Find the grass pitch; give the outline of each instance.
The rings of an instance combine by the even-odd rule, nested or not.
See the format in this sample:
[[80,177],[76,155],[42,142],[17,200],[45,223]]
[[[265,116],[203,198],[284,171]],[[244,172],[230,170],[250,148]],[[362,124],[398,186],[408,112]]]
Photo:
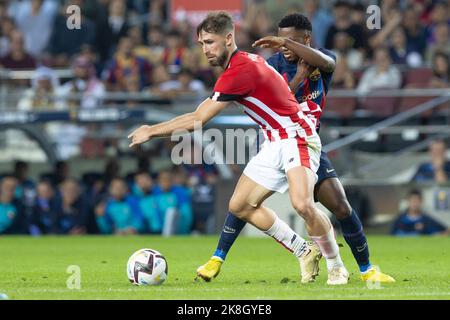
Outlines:
[[[303,285],[299,282],[299,267],[295,257],[270,238],[239,238],[230,252],[218,278],[209,283],[194,281],[196,268],[210,257],[215,247],[218,237],[182,237],[166,238],[145,236],[127,237],[88,237],[0,237],[0,294],[5,293],[12,299],[242,299],[450,299],[450,238],[437,237],[429,238],[400,238],[373,236],[368,237],[372,263],[380,266],[381,270],[393,276],[398,281],[393,284],[369,287],[359,279],[359,271],[348,247],[341,237],[337,241],[345,244],[341,251],[342,257],[351,275],[350,283],[346,286],[332,287],[326,285],[325,261],[321,260],[321,274],[315,283]],[[131,253],[142,248],[152,248],[163,253],[168,261],[169,275],[166,283],[157,287],[135,287],[129,283],[126,274],[126,263]],[[70,275],[66,269],[72,265],[80,266],[81,274],[81,290],[68,289],[66,283]]]

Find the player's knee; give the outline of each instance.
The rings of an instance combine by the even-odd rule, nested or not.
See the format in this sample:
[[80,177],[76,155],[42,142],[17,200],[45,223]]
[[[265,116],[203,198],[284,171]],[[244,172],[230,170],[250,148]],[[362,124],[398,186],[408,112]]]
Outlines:
[[244,210],[246,206],[243,202],[238,200],[234,198],[231,198],[229,204],[229,209],[228,207],[229,212],[239,218],[243,218],[245,215],[245,210]]
[[297,213],[300,215],[305,219],[307,219],[311,217],[314,213],[314,202],[311,200],[299,199],[295,199],[292,204]]
[[341,200],[343,201],[339,201],[330,211],[335,215],[338,220],[341,220],[347,218],[351,215],[352,211],[352,209],[350,205],[347,200]]

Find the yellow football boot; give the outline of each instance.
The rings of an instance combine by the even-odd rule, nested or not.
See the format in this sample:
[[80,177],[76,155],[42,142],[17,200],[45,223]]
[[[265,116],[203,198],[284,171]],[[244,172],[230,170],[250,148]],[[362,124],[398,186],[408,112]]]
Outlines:
[[383,273],[372,266],[367,272],[361,275],[361,280],[367,282],[371,282],[390,283],[395,282],[395,279],[388,275]]
[[210,281],[218,275],[220,271],[221,267],[224,261],[217,257],[212,257],[207,263],[197,268],[197,276],[208,282]]

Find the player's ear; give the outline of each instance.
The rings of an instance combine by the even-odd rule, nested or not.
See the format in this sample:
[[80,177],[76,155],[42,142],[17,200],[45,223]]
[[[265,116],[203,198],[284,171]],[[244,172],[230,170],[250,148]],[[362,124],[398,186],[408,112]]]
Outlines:
[[311,44],[311,36],[308,32],[308,34],[305,34],[304,39],[305,45],[306,45],[310,46]]
[[233,34],[234,33],[230,32],[226,35],[226,46],[232,46],[233,42]]

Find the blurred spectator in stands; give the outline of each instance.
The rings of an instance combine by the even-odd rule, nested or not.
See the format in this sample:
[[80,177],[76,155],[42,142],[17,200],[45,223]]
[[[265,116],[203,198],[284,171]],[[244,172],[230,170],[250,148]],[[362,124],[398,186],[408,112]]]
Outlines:
[[41,175],[41,179],[48,181],[52,184],[53,187],[57,188],[59,184],[69,178],[70,174],[70,167],[67,161],[60,161],[62,160],[55,162],[52,172],[45,173]]
[[29,177],[29,166],[27,162],[18,160],[14,164],[13,175],[17,181],[16,194],[16,198],[21,200],[28,210],[34,203],[36,193],[35,188],[35,184]]
[[70,59],[74,56],[80,53],[82,46],[86,44],[93,46],[96,40],[95,36],[96,32],[94,23],[84,16],[81,9],[81,24],[80,29],[69,29],[67,26],[67,21],[68,17],[67,13],[67,6],[74,5],[82,6],[82,0],[66,0],[65,4],[61,9],[53,24],[53,31],[46,51],[51,57],[44,58],[49,61],[54,68],[65,68],[70,66]]
[[433,63],[432,67],[433,71],[433,76],[430,81],[430,87],[435,88],[450,88],[450,66],[449,55],[445,53],[441,52],[435,52],[433,59]]
[[193,223],[192,193],[192,191],[188,188],[187,183],[187,175],[183,167],[179,166],[174,168],[172,176],[173,177],[172,192],[176,195],[178,207],[180,213],[181,219],[178,224],[178,233],[182,234],[186,234],[190,233]]
[[442,184],[447,182],[450,177],[450,160],[447,159],[446,151],[446,145],[445,140],[439,139],[434,141],[430,144],[428,152],[429,154],[430,162],[427,162],[420,165],[413,179],[414,182],[434,182],[438,184]]
[[7,15],[8,7],[9,3],[5,1],[1,1],[0,4],[0,19],[3,19],[8,16]]
[[22,209],[20,202],[15,199],[15,193],[17,184],[17,180],[11,176],[3,177],[0,183],[0,234],[18,234],[26,232],[26,227],[27,221]]
[[308,17],[312,24],[313,36],[313,47],[324,47],[328,29],[333,23],[333,17],[326,9],[320,8],[320,4],[315,0],[305,0],[303,4],[303,14]]
[[144,59],[137,57],[133,52],[133,41],[128,37],[124,37],[120,39],[117,52],[107,68],[104,76],[106,80],[109,91],[126,91],[126,78],[135,77],[139,80],[139,86],[140,90],[150,85],[152,69],[150,64]]
[[427,215],[422,208],[422,193],[418,190],[411,190],[408,196],[408,208],[403,212],[400,215],[394,223],[391,234],[398,236],[407,236],[428,235],[441,234],[446,235],[450,234],[450,229],[448,229],[444,226]]
[[9,51],[10,50],[11,36],[16,27],[13,19],[7,16],[6,17],[0,18],[0,58],[4,57]]
[[374,54],[374,66],[370,67],[364,72],[356,90],[359,95],[365,95],[374,89],[382,88],[386,88],[393,89],[400,88],[402,80],[400,72],[397,67],[393,66],[389,55],[389,51],[385,48],[381,47],[376,50]]
[[162,62],[167,66],[169,74],[175,74],[179,73],[184,63],[186,56],[189,52],[187,48],[184,46],[181,34],[178,30],[174,29],[169,31],[166,37],[166,46],[164,50],[162,58]]
[[[204,55],[200,46],[195,46],[190,50],[190,54],[186,55],[184,62],[184,68],[190,69],[197,79],[201,80],[205,85],[207,87],[213,87],[215,82],[217,78],[220,73],[220,68],[212,68],[209,64],[208,60],[205,55]],[[248,35],[245,36],[244,39],[240,38],[239,34],[247,34],[244,32],[240,32],[236,34],[236,41],[240,41],[241,45],[245,41],[249,41]],[[251,42],[246,42],[244,46],[251,46]],[[238,44],[238,48],[247,51],[243,49]]]
[[[106,94],[104,84],[97,78],[94,65],[88,58],[81,56],[77,56],[72,64],[73,79],[67,82],[59,88],[58,92],[59,100],[58,109],[76,109],[80,108],[87,109],[91,109],[100,107]],[[80,95],[77,97],[70,98],[70,95]]]
[[57,103],[56,104],[55,94],[57,94],[59,89],[59,80],[53,69],[43,66],[36,69],[31,79],[32,87],[23,92],[22,96],[17,105],[18,109],[23,111],[40,110],[47,110],[54,109]]
[[205,98],[205,87],[203,83],[198,79],[194,79],[194,74],[188,69],[184,68],[176,75],[176,80],[172,80],[166,81],[158,86],[153,92],[168,98],[173,98],[185,96],[196,97],[200,99]]
[[108,5],[110,1],[111,0],[82,0],[82,6],[80,7],[84,14],[87,18],[94,22],[101,21],[105,21],[103,20],[107,19],[108,13]]
[[[155,200],[157,210],[162,222],[162,235],[182,234],[186,234],[190,232],[192,223],[192,212],[188,200],[182,197],[186,196],[179,192],[177,196],[173,189],[173,177],[170,171],[163,170],[158,173],[158,184],[155,190],[156,197]],[[181,203],[178,197],[180,197]]]
[[407,45],[410,51],[414,51],[419,53],[423,57],[425,53],[426,45],[426,31],[423,25],[421,24],[419,15],[420,11],[412,5],[406,8],[403,13],[402,25],[404,29],[406,37]]
[[108,13],[108,17],[97,22],[97,31],[96,44],[102,60],[107,60],[112,57],[113,54],[120,39],[126,36],[129,27],[127,21],[127,16],[125,0],[112,0],[109,2]]
[[151,0],[153,1],[149,1],[149,11],[148,11],[150,14],[149,18],[149,22],[153,25],[161,25],[168,21],[169,11],[169,5],[168,1],[160,0]]
[[134,176],[134,182],[132,188],[132,192],[134,195],[138,197],[142,197],[151,193],[153,188],[153,181],[150,175],[147,171],[138,171]]
[[161,65],[156,66],[152,74],[152,81],[153,85],[149,89],[151,93],[160,96],[164,96],[165,91],[161,90],[165,87],[172,81],[170,76],[165,65],[163,64],[159,64]]
[[[250,3],[262,6],[266,10],[269,17],[275,21],[279,21],[284,16],[285,16],[290,8],[295,5],[297,5],[302,1],[294,0],[274,0],[276,1],[268,0],[249,0],[248,3]],[[301,11],[301,7],[300,10],[296,11]]]
[[435,41],[434,37],[435,33],[434,29],[440,24],[443,23],[450,24],[449,6],[448,1],[439,0],[439,1],[434,2],[432,9],[430,13],[430,21],[429,25],[427,29],[427,40],[428,44],[432,43]]
[[147,42],[150,50],[149,57],[151,63],[155,65],[161,63],[164,51],[164,46],[165,34],[163,29],[157,25],[153,25],[147,32]]
[[352,48],[364,51],[366,46],[365,41],[363,28],[359,25],[353,23],[351,17],[351,13],[352,7],[348,2],[344,1],[338,1],[334,4],[333,11],[333,15],[335,19],[334,24],[329,27],[326,38],[325,43],[325,48],[330,49],[334,49],[334,41],[335,35],[341,32],[346,33],[350,37],[351,43]]
[[412,68],[422,66],[422,56],[416,51],[408,45],[406,36],[403,27],[397,27],[390,36],[390,44],[389,51],[392,63],[396,64],[400,64],[407,65]]
[[24,38],[22,33],[18,30],[14,30],[11,35],[10,50],[4,57],[0,59],[0,66],[5,68],[14,70],[27,69],[34,69],[36,66],[36,62],[34,58],[27,52],[24,46]]
[[25,47],[28,52],[35,57],[40,57],[49,42],[50,37],[52,32],[53,22],[58,9],[58,3],[53,0],[32,0],[28,1],[13,2],[9,9],[10,15],[14,18],[15,22],[20,30],[24,35],[25,43]]
[[434,56],[436,52],[441,52],[445,53],[450,56],[450,26],[446,23],[439,23],[434,29],[434,42],[428,45],[425,58],[427,63],[431,65]]
[[56,233],[55,219],[56,215],[56,203],[54,190],[49,180],[41,180],[37,185],[37,194],[30,218],[30,222],[29,229],[30,234],[36,236],[46,234]]
[[81,192],[79,184],[73,179],[67,179],[61,183],[60,188],[61,199],[56,211],[55,222],[56,232],[59,234],[67,234],[76,235],[85,234],[88,218],[88,209],[81,196]]
[[363,52],[352,47],[353,43],[352,39],[350,37],[347,33],[343,32],[339,32],[335,34],[334,41],[334,51],[342,56],[347,62],[348,67],[352,70],[356,70],[361,68],[364,61],[364,56]]
[[121,178],[120,177],[120,173],[121,169],[120,162],[117,158],[111,158],[106,163],[104,172],[103,177],[105,184],[109,189],[109,184],[110,184],[112,180]]
[[352,72],[348,66],[348,59],[344,56],[337,54],[337,61],[333,76],[332,87],[339,89],[353,89],[355,86],[355,80],[354,76]]
[[[244,20],[242,24],[243,29],[247,30],[251,43],[263,37],[268,35],[275,21],[279,21],[285,14],[286,16],[289,6],[294,2],[290,1],[277,1],[274,3],[271,1],[266,2],[257,0],[246,1],[245,14],[243,18]],[[270,13],[276,10],[276,14]]]
[[379,30],[373,31],[372,34],[368,40],[368,43],[372,51],[374,51],[381,47],[386,45],[387,42],[393,31],[401,25],[403,17],[400,11],[396,9],[390,9],[390,10],[382,14],[382,18],[383,27]]
[[[133,189],[133,193],[139,203],[140,210],[141,210],[144,221],[145,227],[144,232],[155,234],[159,234],[163,231],[164,215],[165,217],[164,211],[162,211],[159,204],[153,191],[154,191],[153,181],[150,175],[147,171],[140,171],[135,174],[134,178]],[[170,210],[175,210],[174,205],[172,205]]]
[[194,230],[203,233],[210,233],[214,232],[214,228],[211,224],[212,220],[215,216],[215,208],[216,186],[217,176],[213,174],[207,174],[205,178],[201,180],[198,184],[196,184],[192,191],[192,208],[194,215]]
[[120,178],[116,178],[111,181],[109,189],[109,194],[110,198],[105,202],[99,203],[95,209],[96,219],[100,232],[106,234],[118,234],[122,235],[131,234],[136,234],[144,228],[138,201],[129,194],[125,181]]
[[[370,31],[367,27],[367,15],[366,11],[368,6],[360,2],[353,2],[350,17],[353,24],[360,26],[363,31],[364,37],[366,39],[368,39],[368,36]],[[368,49],[367,45],[369,45],[365,41],[366,50]]]

